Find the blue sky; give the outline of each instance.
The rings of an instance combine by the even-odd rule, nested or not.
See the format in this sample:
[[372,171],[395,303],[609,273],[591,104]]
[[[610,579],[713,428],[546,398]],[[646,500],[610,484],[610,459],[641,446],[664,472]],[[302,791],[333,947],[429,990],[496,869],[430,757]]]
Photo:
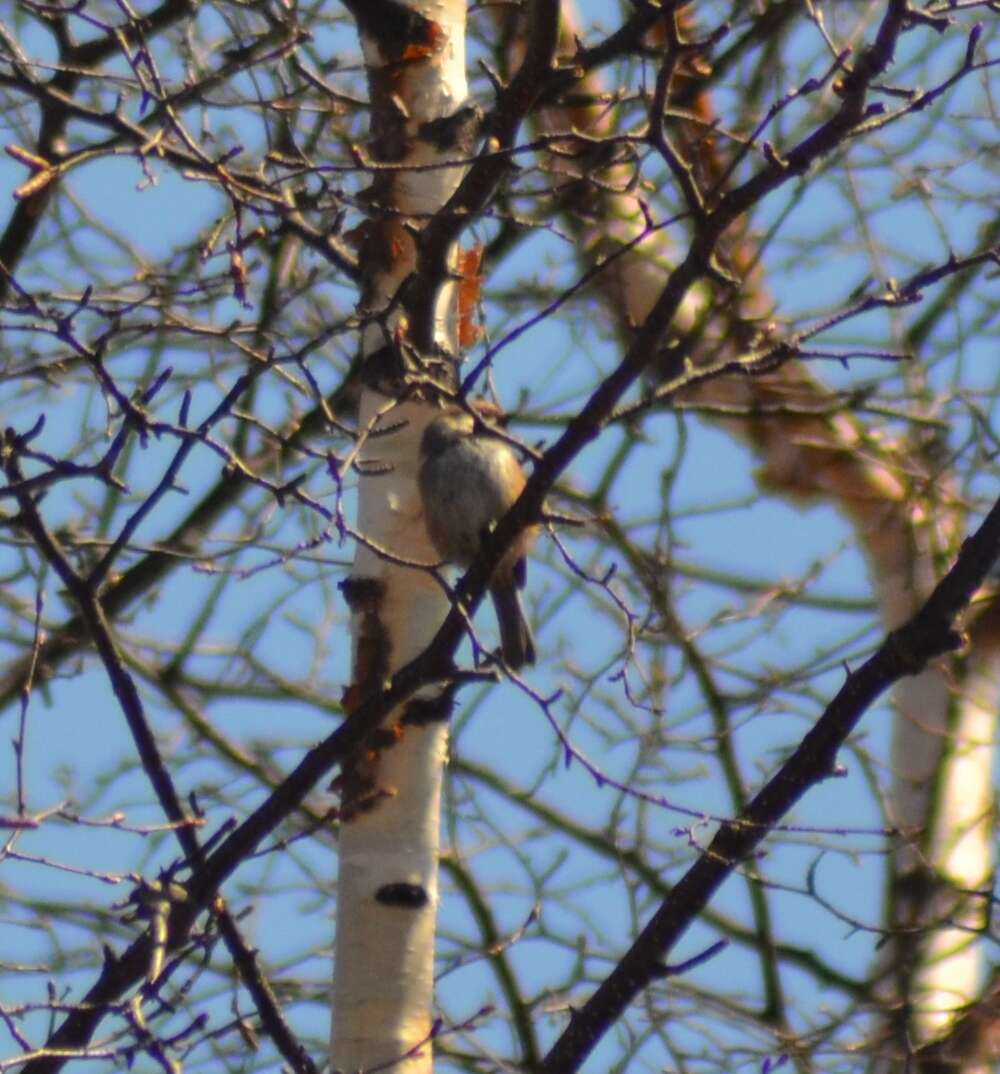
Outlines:
[[[947,237],[958,254],[970,251],[989,212],[984,202],[962,194],[991,185],[990,158],[972,156],[945,123],[940,138],[912,147],[905,124],[882,139],[879,150],[853,146],[849,173],[833,161],[800,192],[792,185],[763,203],[753,222],[759,235],[781,223],[763,256],[779,322],[792,330],[835,308],[874,271],[899,278],[949,253],[934,213],[904,186],[925,167],[947,208]],[[643,440],[609,495],[618,520],[654,529],[672,461],[673,552],[679,561],[776,582],[811,576],[810,592],[865,599],[871,591],[854,534],[828,504],[803,508],[756,494],[755,461],[737,441],[701,418],[662,412],[643,422]],[[631,740],[617,717],[625,697],[610,657],[621,631],[600,593],[579,589],[567,596],[566,569],[544,539],[531,566],[528,600],[538,623],[542,661],[530,681],[541,692],[563,690],[550,715],[569,730],[575,746],[614,778],[639,781],[667,751],[676,781],[649,791],[689,810],[724,816],[731,808],[712,752],[700,746],[713,732],[690,676],[672,683],[658,741]],[[202,563],[183,567],[128,616],[140,659],[155,659],[157,642],[183,637],[194,610],[212,602],[207,636],[217,649],[191,664],[208,678],[238,676],[240,664],[226,654],[253,621],[269,669],[336,702],[348,676],[346,611],[335,585],[354,549],[333,539],[286,571],[262,571],[212,594],[219,576]],[[643,805],[597,783],[577,762],[565,768],[551,727],[537,705],[507,684],[480,698],[467,689],[456,713],[454,757],[485,766],[583,824],[606,825],[614,802],[616,838],[637,839],[671,879],[691,858],[689,842],[707,842],[711,829],[664,805]],[[455,774],[450,792],[459,804],[457,839],[483,884],[494,889],[497,922],[513,932],[527,920],[534,900],[527,868],[552,867],[551,885],[587,891],[577,907],[554,904],[544,910],[550,935],[599,934],[611,948],[626,945],[649,906],[646,896],[630,904],[612,867],[578,845],[543,832],[526,837],[522,809],[485,791],[487,806],[463,800],[466,776]],[[108,682],[90,657],[32,699],[25,764],[34,809],[68,797],[94,814],[124,807],[132,824],[158,821],[144,777],[134,771],[102,790],[102,782],[132,750]],[[134,159],[124,156],[81,166],[63,184],[64,218],[72,232],[85,205],[94,225],[74,236],[82,264],[106,265],[122,279],[126,259],[100,231],[101,224],[127,236],[139,260],[157,267],[196,220],[206,232],[221,206],[215,191],[152,162],[153,185]],[[878,641],[873,612],[796,607],[779,617],[753,611],[754,599],[693,578],[673,578],[677,608],[725,667],[719,679],[737,693],[753,674],[797,666],[854,632],[845,652],[857,662]],[[794,815],[795,824],[852,829],[850,833],[788,833],[776,840],[761,865],[771,878],[800,888],[812,861],[825,891],[844,913],[878,921],[882,867],[878,838],[856,834],[882,824],[862,763],[846,751],[847,775],[814,790]],[[323,836],[253,864],[233,881],[232,894],[256,906],[246,929],[274,967],[306,959],[317,982],[325,975],[333,926],[327,894],[337,868],[331,839]],[[594,323],[592,306],[536,326],[506,349],[495,373],[501,395],[512,405],[526,391],[529,414],[568,413],[621,352],[610,325]],[[169,839],[149,838],[137,860],[135,837],[48,824],[18,840],[19,850],[122,876],[116,887],[44,867],[8,864],[6,882],[51,897],[87,897],[106,905],[127,896],[129,871],[150,873],[176,855]],[[836,660],[805,689],[775,689],[734,734],[745,778],[754,787],[764,779],[822,710],[844,674]],[[312,703],[282,704],[275,748],[275,705],[232,696],[209,704],[212,722],[284,770],[332,727],[331,713]],[[118,376],[171,365],[178,384],[193,383],[192,419],[208,413],[236,375],[224,348],[200,343],[154,355],[144,343],[115,358]],[[995,325],[963,335],[961,318],[973,316],[972,295],[942,325],[960,339],[950,358],[939,339],[927,347],[926,377],[935,390],[958,382],[971,401],[994,386]],[[846,972],[864,973],[876,938],[835,924],[801,893],[773,896],[781,938],[816,947]],[[489,288],[568,285],[580,271],[565,240],[539,232],[489,279],[486,312],[492,339],[510,329]],[[455,1016],[472,1014],[496,987],[482,962],[449,963],[470,927],[467,908],[444,879],[441,1003]],[[208,549],[223,547],[259,518],[267,551],[245,556],[244,568],[291,549],[321,526],[307,511],[280,511],[256,491],[220,521]],[[44,397],[48,422],[38,444],[56,456],[71,451],[86,428],[90,459],[105,450],[101,396],[74,384]],[[199,789],[210,806],[222,786],[228,802],[210,807],[210,826],[261,801],[262,788],[214,763],[199,761],[184,765],[182,792]],[[180,476],[188,494],[170,493],[135,537],[140,545],[160,538],[219,477],[218,458],[196,451]],[[556,987],[572,963],[572,950],[528,932],[511,955],[528,988]],[[826,344],[896,346],[911,312],[869,314],[823,337]],[[735,945],[692,975],[695,983],[756,991],[757,966]],[[624,434],[612,429],[579,456],[565,481],[580,492],[592,488]],[[63,485],[45,501],[46,518],[57,528],[106,494],[94,482]],[[154,486],[175,445],[164,438],[136,454],[128,474],[133,495]],[[890,396],[904,388],[880,363],[855,361],[845,369],[827,362],[818,370],[836,387],[885,379]],[[148,687],[146,695],[167,756],[187,757],[190,732]],[[79,272],[43,254],[22,283],[74,290],[84,285]],[[0,923],[6,959],[42,959],[46,939],[9,921]],[[6,420],[23,430],[43,404],[10,379],[0,385]],[[258,396],[258,412],[275,423],[306,403],[275,377]],[[255,318],[264,272],[251,264],[250,310],[223,296],[213,307],[217,323]],[[868,714],[860,733],[867,754],[884,758],[890,717],[884,704]],[[611,564],[586,530],[565,534],[576,555],[597,570]],[[746,885],[735,878],[718,894],[715,909],[746,920]],[[25,178],[24,167],[6,156],[0,159],[0,206]],[[822,1000],[810,979],[791,971],[787,985],[811,1014]],[[296,1007],[295,1024],[321,1038],[326,1014],[316,1004]],[[713,940],[715,932],[699,924],[670,957],[683,960]],[[4,316],[3,362],[18,364],[26,344]],[[981,81],[973,80],[947,106],[954,112],[980,107]],[[256,128],[219,109],[220,141],[227,124],[253,148]],[[352,343],[338,341],[335,364],[312,363],[317,376],[332,384]],[[50,578],[45,616],[57,624],[68,607]],[[617,1048],[610,1037],[585,1070],[607,1070]],[[969,412],[956,404],[947,413],[954,439],[961,440]],[[0,549],[0,576],[15,576],[22,552]],[[529,440],[554,438],[552,427],[527,421],[517,429]],[[331,482],[313,466],[309,489],[332,498]],[[199,271],[226,273],[223,246]],[[255,898],[257,883],[289,888],[276,898]],[[164,414],[176,415],[180,390],[164,391]],[[993,471],[978,476],[983,496],[997,493]],[[329,286],[324,297],[348,310],[349,295]],[[887,173],[883,156],[895,148],[906,156]],[[817,41],[802,31],[802,55],[820,50]],[[957,42],[940,66],[949,71],[962,53]],[[664,1060],[654,1041],[645,1055],[653,1068]],[[312,873],[320,890],[305,894],[302,876]],[[44,998],[40,974],[24,997]],[[563,1023],[555,1014],[542,1033],[550,1039]],[[10,588],[21,598],[32,590],[21,577]],[[682,661],[668,650],[665,665],[675,675]],[[490,613],[484,608],[478,625],[492,633]],[[93,963],[70,978],[92,980]],[[872,249],[892,250],[873,267]]]

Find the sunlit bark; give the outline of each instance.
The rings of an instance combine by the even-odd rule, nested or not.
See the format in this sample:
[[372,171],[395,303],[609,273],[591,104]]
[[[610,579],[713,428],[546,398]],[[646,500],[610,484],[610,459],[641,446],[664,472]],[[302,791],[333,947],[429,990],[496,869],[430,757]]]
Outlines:
[[[354,758],[343,774],[333,1004],[332,1063],[335,1070],[352,1071],[393,1063],[393,1070],[416,1073],[430,1070],[440,787],[447,746],[446,712],[416,721],[411,709],[395,713],[380,740]],[[388,559],[430,564],[437,560],[425,534],[415,474],[421,432],[433,411],[425,404],[397,401],[392,393],[397,374],[384,366],[365,372],[358,424],[365,438],[360,465],[357,554],[344,591],[352,608],[353,670],[348,707],[381,688],[390,675],[424,649],[449,607],[443,592],[430,574]],[[452,1],[413,4],[413,23],[395,31],[376,3],[358,18],[372,101],[372,156],[382,164],[423,165],[455,158],[454,146],[444,147],[426,134],[425,123],[451,117],[465,101],[465,3]],[[458,168],[377,172],[371,191],[372,214],[360,237],[365,276],[359,314],[369,320],[361,339],[370,366],[393,352],[396,339],[406,331],[392,302],[415,264],[412,233],[452,194],[462,174]],[[440,300],[436,339],[453,350],[448,288]]]

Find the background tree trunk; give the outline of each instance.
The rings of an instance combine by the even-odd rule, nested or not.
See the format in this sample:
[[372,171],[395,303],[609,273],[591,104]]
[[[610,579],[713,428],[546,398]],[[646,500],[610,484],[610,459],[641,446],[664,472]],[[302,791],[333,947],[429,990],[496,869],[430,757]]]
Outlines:
[[[371,3],[356,10],[372,105],[370,150],[374,164],[391,165],[392,171],[378,172],[367,196],[375,209],[360,238],[363,273],[359,317],[363,325],[359,427],[362,431],[356,556],[344,591],[352,610],[353,661],[348,709],[380,692],[388,679],[425,649],[444,618],[448,605],[443,589],[431,574],[404,564],[435,564],[438,558],[426,536],[416,479],[420,437],[433,411],[427,402],[413,402],[400,343],[408,339],[400,290],[417,267],[414,234],[454,194],[463,169],[427,167],[456,158],[457,141],[428,133],[451,121],[465,104],[465,3],[437,1],[410,5],[405,24],[392,4]],[[416,1074],[432,1069],[432,1016],[441,782],[447,750],[448,699],[437,691],[389,714],[377,739],[367,741],[342,769],[331,1063],[338,1071],[392,1068]],[[438,297],[434,344],[453,354],[457,345],[454,288],[446,287]]]

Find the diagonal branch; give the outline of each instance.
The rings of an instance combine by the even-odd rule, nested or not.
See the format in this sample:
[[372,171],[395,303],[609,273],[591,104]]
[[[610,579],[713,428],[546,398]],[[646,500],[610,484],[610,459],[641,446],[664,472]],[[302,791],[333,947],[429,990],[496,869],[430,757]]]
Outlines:
[[846,679],[843,686],[797,749],[739,816],[722,824],[707,849],[668,895],[623,958],[574,1017],[541,1065],[542,1074],[573,1074],[609,1028],[640,993],[661,974],[661,964],[722,883],[750,856],[771,829],[811,788],[837,773],[836,754],[871,705],[892,685],[904,677],[920,673],[932,660],[958,649],[962,641],[957,622],[1000,555],[1000,499],[976,532],[965,541],[957,560],[920,609],[906,624],[889,634],[873,655]]
[[[195,834],[196,819],[185,811],[150,727],[138,689],[113,635],[111,627],[96,595],[95,583],[77,573],[44,522],[35,504],[26,493],[18,496],[22,524],[47,562],[51,565],[76,602],[128,724],[144,770],[176,835],[188,864],[192,869],[205,864],[205,856]],[[268,981],[261,972],[254,953],[245,942],[233,917],[221,899],[216,899],[212,907],[224,941],[244,984],[253,998],[265,1029],[296,1074],[316,1074],[316,1066],[295,1037],[284,1018]],[[8,434],[4,447],[6,472],[12,483],[22,483],[23,477],[16,453],[17,445]],[[150,942],[150,960],[154,959],[154,942]],[[183,448],[177,453],[178,467],[184,453]],[[105,969],[113,962],[106,958]]]

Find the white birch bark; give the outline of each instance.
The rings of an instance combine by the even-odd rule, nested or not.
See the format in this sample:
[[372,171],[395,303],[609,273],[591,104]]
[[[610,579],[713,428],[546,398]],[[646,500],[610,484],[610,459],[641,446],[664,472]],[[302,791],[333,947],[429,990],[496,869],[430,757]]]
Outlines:
[[[944,663],[901,681],[893,692],[894,716],[891,750],[890,818],[903,834],[891,860],[890,897],[885,925],[895,932],[877,964],[892,971],[892,986],[885,996],[891,1004],[902,1002],[894,1034],[897,1045],[916,1048],[948,1034],[958,1015],[982,993],[984,970],[982,945],[975,942],[987,919],[988,900],[973,893],[987,890],[995,861],[992,771],[996,738],[996,706],[1000,690],[997,646],[986,630],[973,630],[971,647],[963,660]],[[935,553],[957,544],[964,519],[958,510],[940,506],[936,526],[928,526],[924,512],[908,511],[903,499],[896,510],[871,513],[858,533],[863,534],[884,623],[891,629],[908,617],[933,586]],[[954,1068],[971,1074],[980,1068],[974,1060]],[[895,1058],[884,1065],[887,1070],[899,1066]]]
[[[944,753],[935,784],[928,788],[931,808],[927,822],[928,856],[931,865],[948,887],[948,895],[940,913],[955,926],[930,931],[924,943],[914,990],[917,1007],[923,1014],[921,1029],[925,1040],[949,1029],[956,1015],[981,993],[984,969],[981,947],[974,945],[988,921],[996,833],[994,800],[990,777],[995,753],[1000,676],[995,653],[989,659],[977,660],[964,679],[951,726],[941,745]],[[966,1071],[986,1070],[975,1062]]]
[[[393,715],[378,749],[354,760],[347,778],[340,836],[331,1054],[333,1070],[353,1072],[389,1064],[399,1074],[425,1074],[432,1069],[431,1041],[440,787],[447,749],[447,722],[408,723],[402,712]],[[412,401],[400,405],[368,384],[360,400],[359,429],[386,434],[369,436],[363,450],[357,526],[361,538],[346,589],[352,609],[352,698],[363,698],[424,649],[449,609],[446,598],[431,575],[387,560],[380,550],[410,562],[435,563],[437,558],[424,532],[416,475],[419,440],[432,408]],[[378,33],[359,27],[375,108],[399,109],[389,120],[398,148],[390,163],[416,165],[457,158],[456,149],[443,149],[420,134],[423,123],[453,115],[466,99],[464,0],[409,0],[409,8],[431,22],[423,44],[402,59],[385,54]],[[377,193],[361,259],[368,273],[360,313],[368,316],[387,310],[399,286],[413,268],[413,245],[404,223],[416,228],[448,199],[462,177],[460,168],[383,173],[373,186]],[[405,328],[393,314],[365,328],[362,346],[368,356]],[[439,305],[437,339],[454,352],[450,295],[444,294]],[[388,117],[373,115],[373,127]]]

